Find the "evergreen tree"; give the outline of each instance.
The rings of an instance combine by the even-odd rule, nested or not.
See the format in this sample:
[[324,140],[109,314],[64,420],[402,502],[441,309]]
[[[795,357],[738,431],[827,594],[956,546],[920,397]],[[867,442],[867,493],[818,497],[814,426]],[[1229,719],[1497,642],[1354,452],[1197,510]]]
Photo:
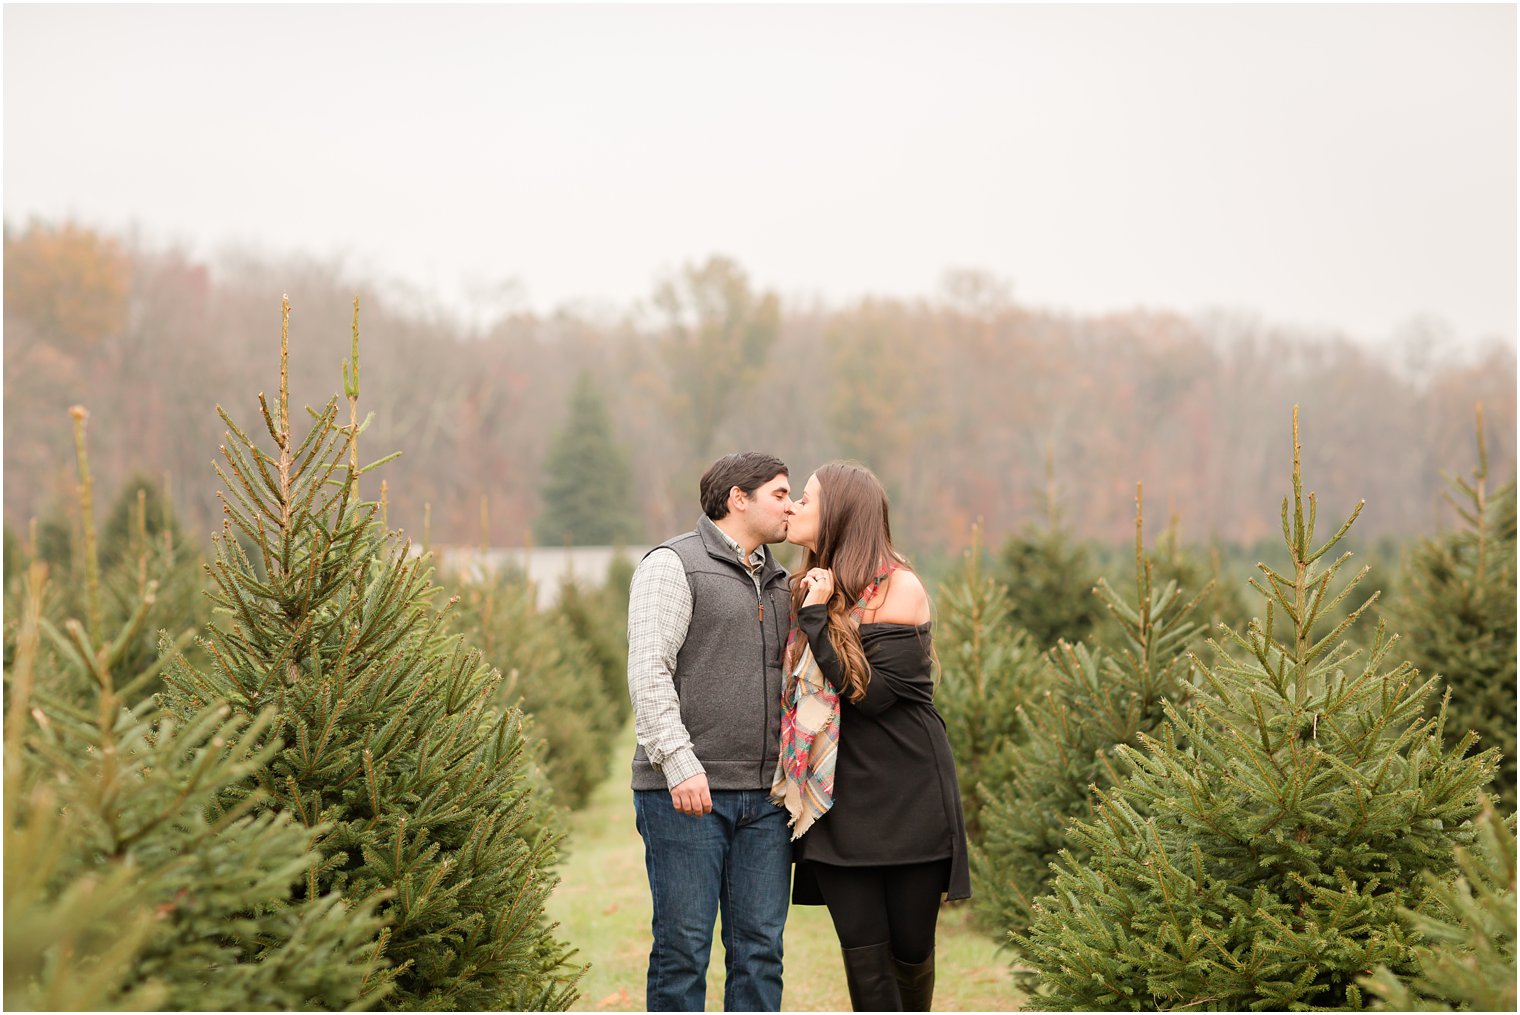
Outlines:
[[1479,745],[1497,747],[1503,755],[1495,789],[1503,808],[1511,813],[1516,807],[1516,533],[1516,490],[1514,480],[1491,491],[1480,407],[1477,427],[1478,463],[1471,480],[1455,479],[1447,496],[1464,523],[1463,527],[1420,544],[1406,571],[1406,592],[1400,604],[1391,611],[1409,639],[1409,658],[1424,674],[1442,676],[1452,693],[1447,726],[1455,736],[1474,729],[1479,735]]
[[962,569],[939,589],[936,647],[942,669],[935,704],[945,719],[962,793],[962,803],[970,842],[979,843],[982,837],[980,784],[1001,788],[1012,775],[1008,755],[1019,733],[1018,709],[1034,694],[1043,668],[1042,656],[1027,633],[1010,625],[1007,589],[984,574],[980,524],[973,527],[971,545],[964,555]]
[[[627,688],[627,589],[617,590],[609,586],[587,587],[575,581],[566,581],[551,612],[566,625],[572,637],[584,646],[601,680],[601,692],[598,705],[606,710],[604,726],[614,735],[621,730],[631,716],[631,704]],[[615,559],[610,572],[621,571]]]
[[107,568],[121,559],[140,555],[144,544],[160,545],[187,557],[190,552],[179,521],[164,490],[150,478],[140,474],[129,477],[119,489],[102,526],[101,543],[102,564]]
[[21,540],[7,523],[4,528],[4,579],[0,589],[4,589],[3,604],[0,608],[0,657],[6,670],[13,664],[16,636],[19,625],[17,606],[20,600],[19,589],[20,575],[33,554],[22,547]]
[[1420,973],[1406,982],[1383,966],[1363,982],[1379,999],[1383,1008],[1402,1011],[1429,1010],[1515,1011],[1516,1007],[1516,845],[1514,832],[1490,802],[1478,819],[1476,841],[1469,847],[1456,847],[1455,860],[1461,875],[1447,882],[1425,873],[1427,896],[1424,911],[1404,909],[1400,913],[1421,942],[1413,951]]
[[19,538],[7,522],[3,527],[3,583],[6,588],[10,585],[13,575],[19,574],[21,551],[21,543]]
[[[288,408],[288,300],[283,308],[279,405],[259,404],[274,448],[266,450],[219,408],[230,433],[222,450],[225,524],[215,543],[213,598],[227,623],[209,630],[206,643],[213,660],[204,672],[178,664],[168,677],[174,709],[184,716],[219,698],[244,717],[274,708],[274,720],[264,739],[276,752],[243,799],[262,789],[270,808],[307,826],[322,859],[305,869],[302,896],[315,899],[337,890],[350,899],[386,898],[380,909],[389,926],[379,940],[397,975],[386,1005],[404,1009],[562,1009],[574,998],[578,973],[566,966],[567,949],[554,939],[542,909],[552,887],[558,837],[545,830],[547,804],[530,783],[521,715],[495,706],[500,677],[445,627],[445,617],[433,608],[429,565],[375,521],[377,504],[359,499],[358,478],[380,463],[358,467],[358,308],[355,302],[354,351],[344,371],[350,422],[339,426],[337,397],[318,412],[304,437],[291,432]],[[263,565],[257,570],[233,535],[236,528],[253,541]]]
[[1193,614],[1203,636],[1224,624],[1238,628],[1249,621],[1250,608],[1238,589],[1246,586],[1244,581],[1237,583],[1225,580],[1222,557],[1217,548],[1210,550],[1206,560],[1180,542],[1178,517],[1174,514],[1151,559],[1154,584],[1161,585],[1174,581],[1181,589],[1200,590],[1201,597]]
[[985,836],[972,847],[972,871],[976,882],[975,905],[984,922],[1006,933],[1027,930],[1033,900],[1048,889],[1051,864],[1064,849],[1077,862],[1086,857],[1082,846],[1068,837],[1070,819],[1091,817],[1093,794],[1113,786],[1120,778],[1114,759],[1120,745],[1135,746],[1162,723],[1165,702],[1186,702],[1192,694],[1193,669],[1187,650],[1202,628],[1194,619],[1210,595],[1210,586],[1184,588],[1172,578],[1157,586],[1157,562],[1146,554],[1143,535],[1143,503],[1137,489],[1133,586],[1125,597],[1103,580],[1099,581],[1098,596],[1112,617],[1102,628],[1111,640],[1093,646],[1060,644],[1049,653],[1050,674],[1044,694],[1021,708],[1025,731],[1006,761],[1010,775],[1006,785],[983,784]]
[[[157,488],[139,479],[123,487],[107,519],[101,538],[103,613],[107,623],[118,623],[130,615],[136,603],[141,601],[150,574],[157,585],[152,607],[140,633],[126,648],[122,663],[127,670],[142,670],[159,656],[159,635],[167,629],[178,637],[174,649],[186,652],[195,665],[204,662],[190,634],[210,621],[209,602],[204,593],[204,561],[184,537],[167,498]],[[138,691],[145,696],[161,692],[162,683],[154,679]]]
[[1391,640],[1380,630],[1365,656],[1341,637],[1376,598],[1375,594],[1329,631],[1315,627],[1331,604],[1352,594],[1366,570],[1331,591],[1348,555],[1321,563],[1355,521],[1360,506],[1329,540],[1315,547],[1316,498],[1302,498],[1297,415],[1294,411],[1293,495],[1282,503],[1282,527],[1292,566],[1285,573],[1261,564],[1265,582],[1251,582],[1266,601],[1266,617],[1219,645],[1190,706],[1165,705],[1167,720],[1141,751],[1121,746],[1127,778],[1100,794],[1092,821],[1074,820],[1068,835],[1090,855],[1084,863],[1063,852],[1049,894],[1039,899],[1028,932],[1014,938],[1043,981],[1039,1003],[1056,1010],[1203,1007],[1231,1010],[1365,1007],[1359,977],[1381,963],[1402,979],[1416,972],[1416,957],[1399,908],[1419,909],[1429,893],[1423,872],[1443,876],[1453,868],[1453,847],[1471,840],[1482,785],[1493,776],[1494,753],[1463,758],[1470,738],[1449,749],[1442,740],[1443,715],[1422,714],[1434,681],[1421,682],[1407,662],[1385,669]]
[[[249,719],[214,701],[179,723],[138,692],[154,680],[161,658],[140,671],[130,668],[137,633],[153,610],[156,582],[149,580],[132,616],[97,639],[75,618],[56,626],[42,615],[45,564],[34,563],[28,576],[14,668],[6,677],[10,697],[5,740],[5,983],[7,1008],[92,1009],[147,1007],[206,1010],[345,1008],[372,1004],[389,990],[390,974],[378,959],[375,899],[351,905],[334,893],[303,899],[291,897],[305,870],[315,861],[309,830],[276,813],[258,813],[256,796],[227,808],[226,794],[263,770],[275,748],[258,746],[270,714]],[[75,421],[82,439],[83,411]]]
[[1028,632],[1038,648],[1042,651],[1063,640],[1074,643],[1089,636],[1102,612],[1092,592],[1090,577],[1095,571],[1088,546],[1074,540],[1054,516],[1047,526],[1030,526],[1004,544],[995,578],[1007,589],[1013,623]]
[[617,445],[603,398],[586,370],[578,376],[571,399],[568,422],[553,438],[545,468],[544,507],[535,528],[541,544],[610,545],[637,536],[631,473],[625,452]]
[[55,574],[65,573],[72,565],[74,557],[75,527],[63,508],[58,508],[44,513],[37,522],[35,545],[35,558],[49,564]]
[[[174,635],[176,651],[190,644],[195,629],[210,620],[210,610],[202,590],[202,559],[179,534],[179,526],[167,504],[158,494],[149,495],[140,478],[120,490],[97,539],[93,509],[94,487],[84,440],[89,412],[79,405],[72,409],[81,479],[72,523],[61,508],[52,515],[55,530],[78,526],[73,549],[57,561],[47,561],[57,579],[49,583],[43,616],[58,628],[74,617],[85,623],[92,637],[100,638],[105,630],[124,630],[139,608],[146,604],[146,616],[133,626],[118,663],[121,672],[144,672],[158,657],[159,634],[166,629]],[[64,664],[50,667],[58,681],[82,680],[76,687],[53,686],[52,693],[79,700],[92,699],[97,690],[88,675]],[[156,677],[130,689],[130,704],[158,692],[163,687]],[[14,627],[7,630],[6,657],[11,658]],[[41,651],[51,654],[55,649],[45,642]]]
[[606,674],[562,613],[538,609],[536,587],[508,571],[460,586],[460,630],[505,677],[498,700],[503,707],[516,706],[527,716],[531,733],[542,743],[542,764],[557,801],[568,809],[578,809],[607,774],[612,738],[622,729],[627,715],[626,675],[616,697],[610,696]]
[[1028,632],[1041,652],[1063,640],[1074,643],[1086,638],[1103,616],[1090,579],[1097,575],[1090,546],[1073,538],[1063,524],[1058,488],[1054,476],[1054,454],[1048,451],[1045,465],[1046,483],[1042,493],[1045,515],[1043,524],[1030,524],[1004,543],[994,576],[1007,590],[1013,624]]
[[625,626],[631,590],[631,583],[637,564],[621,551],[617,551],[609,565],[605,586],[610,600],[609,606],[615,615],[620,617]]

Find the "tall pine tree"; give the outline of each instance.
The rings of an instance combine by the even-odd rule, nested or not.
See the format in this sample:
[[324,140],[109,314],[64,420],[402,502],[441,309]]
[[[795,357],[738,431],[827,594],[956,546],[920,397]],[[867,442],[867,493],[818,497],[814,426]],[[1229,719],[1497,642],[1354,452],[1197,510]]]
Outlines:
[[1032,523],[1006,541],[1000,554],[994,577],[1006,588],[1013,624],[1029,633],[1039,651],[1045,651],[1061,641],[1075,643],[1087,637],[1102,618],[1102,610],[1093,594],[1093,586],[1088,579],[1096,573],[1090,546],[1074,538],[1063,524],[1053,454],[1048,451],[1045,465],[1046,485],[1041,493],[1046,514],[1042,524]]
[[610,694],[604,670],[561,612],[538,609],[536,586],[506,570],[458,584],[458,604],[454,607],[459,630],[505,677],[498,694],[499,705],[519,708],[527,715],[529,733],[541,743],[543,768],[557,802],[570,810],[581,807],[594,787],[606,777],[611,755],[611,739],[622,729],[627,712],[626,674],[615,698]]
[[1421,942],[1413,949],[1419,974],[1401,979],[1384,966],[1362,981],[1379,999],[1383,1008],[1404,1011],[1425,1010],[1516,1011],[1516,844],[1514,830],[1490,803],[1478,819],[1476,840],[1469,846],[1457,846],[1454,857],[1461,875],[1446,881],[1425,873],[1427,897],[1422,910],[1401,909],[1401,914]]
[[535,529],[541,544],[611,545],[637,536],[631,472],[625,452],[618,446],[604,399],[586,370],[578,374],[565,426],[555,435],[545,465],[544,506]]
[[1201,591],[1201,597],[1194,612],[1194,618],[1205,632],[1217,629],[1221,623],[1239,628],[1249,621],[1250,608],[1240,590],[1246,587],[1244,582],[1236,583],[1224,580],[1222,556],[1217,546],[1210,548],[1206,557],[1201,557],[1197,548],[1184,545],[1180,537],[1178,516],[1174,513],[1154,552],[1150,556],[1153,567],[1153,582],[1161,586],[1172,581],[1184,589]]
[[[36,546],[35,557],[50,564],[43,617],[59,628],[68,620],[98,617],[99,629],[120,630],[143,602],[149,603],[148,614],[134,629],[131,642],[118,664],[122,672],[142,672],[158,655],[159,630],[171,629],[181,645],[188,644],[196,629],[209,620],[210,612],[202,588],[203,560],[182,534],[167,501],[153,485],[137,477],[119,490],[96,540],[94,517],[84,517],[84,505],[94,502],[94,482],[89,476],[87,455],[82,444],[75,449],[85,469],[78,502],[67,516],[60,507],[50,518],[54,531],[77,529],[77,536],[66,538],[65,552],[51,560]],[[5,652],[8,661],[14,650],[15,625],[8,606],[21,600],[19,587],[8,589]],[[71,690],[77,697],[94,694],[94,684],[67,666],[55,666],[52,671],[60,681],[79,676],[85,681]],[[134,701],[162,690],[156,678],[132,690]],[[89,415],[82,407],[75,407],[76,426],[83,428]],[[18,558],[31,559],[34,553],[17,548]],[[52,653],[52,645],[43,643],[42,652]],[[154,595],[146,594],[150,581],[154,586]]]
[[973,528],[970,548],[965,552],[962,570],[939,588],[936,644],[942,669],[935,705],[945,717],[962,793],[968,836],[973,844],[982,840],[980,784],[986,783],[999,790],[1011,776],[1009,754],[1019,735],[1019,709],[1036,691],[1045,662],[1028,634],[1009,623],[1009,605],[1006,588],[984,572],[980,524]]
[[1007,539],[1002,549],[995,576],[1007,589],[1011,622],[1027,632],[1042,652],[1060,641],[1074,643],[1087,638],[1103,615],[1089,578],[1096,571],[1088,547],[1071,536],[1053,512],[1047,525],[1026,527],[1022,532]]
[[615,734],[621,730],[631,716],[631,704],[627,689],[627,588],[617,589],[611,583],[619,580],[627,560],[620,557],[609,567],[609,585],[595,586],[568,579],[562,586],[551,613],[556,624],[562,621],[567,626],[572,637],[586,647],[595,670],[601,679],[601,695],[596,707],[604,710],[606,726]]
[[1101,579],[1097,595],[1111,613],[1111,622],[1101,627],[1113,640],[1095,645],[1061,643],[1049,653],[1050,675],[1042,695],[1022,707],[1023,732],[1005,762],[1010,777],[1004,785],[982,785],[984,837],[971,848],[976,907],[985,923],[1005,934],[1027,929],[1033,900],[1048,889],[1051,864],[1063,849],[1079,862],[1086,853],[1068,837],[1070,820],[1091,817],[1093,793],[1110,787],[1120,778],[1114,755],[1120,745],[1136,745],[1162,723],[1164,702],[1184,702],[1192,696],[1193,669],[1186,650],[1202,629],[1195,619],[1211,588],[1183,588],[1174,579],[1155,584],[1156,563],[1145,551],[1141,491],[1137,488],[1133,584],[1124,596]]
[[1471,840],[1482,787],[1497,765],[1493,752],[1466,758],[1467,741],[1450,748],[1442,740],[1443,717],[1423,714],[1434,681],[1421,681],[1408,663],[1388,665],[1392,642],[1380,628],[1365,656],[1342,637],[1376,597],[1375,593],[1328,631],[1320,621],[1334,603],[1353,594],[1366,570],[1332,590],[1349,554],[1323,563],[1354,521],[1360,506],[1331,538],[1316,546],[1317,502],[1302,495],[1297,413],[1294,409],[1292,495],[1282,502],[1282,528],[1290,565],[1284,571],[1260,564],[1264,582],[1251,582],[1265,602],[1265,618],[1218,645],[1191,706],[1165,705],[1167,722],[1138,749],[1119,748],[1128,776],[1102,794],[1093,819],[1073,822],[1069,835],[1089,856],[1061,855],[1050,893],[1038,900],[1030,929],[1015,942],[1037,968],[1043,992],[1036,1003],[1057,1010],[1203,1007],[1234,1010],[1366,1007],[1360,977],[1381,963],[1402,979],[1414,973],[1418,961],[1399,911],[1420,906],[1429,892],[1423,873],[1445,876],[1453,867],[1453,847]]
[[[305,871],[303,896],[315,899],[335,890],[356,901],[383,895],[383,954],[397,972],[388,1006],[409,1009],[554,1009],[569,1005],[577,976],[544,916],[559,839],[544,830],[546,804],[528,780],[521,715],[495,706],[499,676],[446,628],[446,617],[431,607],[430,567],[376,521],[377,504],[359,498],[359,478],[376,465],[358,466],[358,305],[355,301],[352,359],[344,367],[350,420],[339,425],[337,397],[317,412],[304,436],[292,431],[288,408],[288,300],[282,314],[279,404],[258,399],[270,444],[259,443],[219,408],[230,432],[222,451],[226,522],[215,543],[213,598],[226,623],[207,632],[212,663],[203,672],[177,665],[169,677],[176,709],[188,714],[219,698],[244,717],[275,710],[267,740],[276,753],[246,793],[263,791],[272,809],[309,827],[322,858]],[[241,532],[256,549],[258,565],[246,555],[233,533]]]
[[[154,612],[157,581],[150,575],[130,616],[94,635],[75,617],[54,623],[42,614],[46,564],[33,563],[25,587],[14,669],[6,675],[9,698],[5,740],[5,999],[7,1008],[92,1009],[147,1007],[207,1010],[344,1008],[372,1005],[388,991],[391,977],[379,955],[375,899],[350,904],[335,893],[292,898],[306,868],[320,858],[311,850],[311,831],[277,813],[263,812],[242,787],[265,768],[275,748],[258,744],[271,715],[239,716],[218,700],[179,720],[165,714],[141,689],[152,685],[164,658],[145,661],[135,649],[144,623]],[[82,409],[75,410],[83,490],[90,487]],[[89,510],[82,513],[86,546],[95,546]]]
[[1503,755],[1494,790],[1507,813],[1516,807],[1516,651],[1517,647],[1516,550],[1516,489],[1514,480],[1492,489],[1480,405],[1477,418],[1477,465],[1470,479],[1451,479],[1447,498],[1463,521],[1460,528],[1424,542],[1416,549],[1406,571],[1406,594],[1391,612],[1407,636],[1409,658],[1424,674],[1441,676],[1451,691],[1447,730],[1458,736],[1472,729],[1480,735],[1479,745],[1497,747]]

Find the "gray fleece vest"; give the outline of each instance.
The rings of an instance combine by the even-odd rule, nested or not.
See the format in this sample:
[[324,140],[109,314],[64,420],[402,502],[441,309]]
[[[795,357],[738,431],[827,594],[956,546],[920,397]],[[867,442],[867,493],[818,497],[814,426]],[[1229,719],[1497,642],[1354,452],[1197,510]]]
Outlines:
[[[694,753],[705,769],[711,790],[770,789],[779,755],[782,679],[782,653],[789,626],[790,594],[786,571],[775,563],[766,547],[759,595],[751,577],[710,519],[701,517],[697,529],[660,544],[678,553],[692,593],[693,609],[685,640],[677,655],[674,684],[680,703],[681,720],[692,740]],[[668,789],[663,773],[650,764],[642,747],[637,748],[633,762],[632,787],[637,790]]]

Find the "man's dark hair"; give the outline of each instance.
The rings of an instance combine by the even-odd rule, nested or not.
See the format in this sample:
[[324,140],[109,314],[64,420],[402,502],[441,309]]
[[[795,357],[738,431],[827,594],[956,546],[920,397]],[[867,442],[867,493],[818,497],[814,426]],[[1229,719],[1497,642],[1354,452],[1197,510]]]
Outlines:
[[781,474],[789,474],[787,466],[778,457],[760,452],[741,452],[727,455],[714,462],[703,475],[700,482],[700,495],[702,508],[709,520],[718,521],[728,514],[728,496],[731,489],[737,485],[746,495],[753,495],[758,488]]

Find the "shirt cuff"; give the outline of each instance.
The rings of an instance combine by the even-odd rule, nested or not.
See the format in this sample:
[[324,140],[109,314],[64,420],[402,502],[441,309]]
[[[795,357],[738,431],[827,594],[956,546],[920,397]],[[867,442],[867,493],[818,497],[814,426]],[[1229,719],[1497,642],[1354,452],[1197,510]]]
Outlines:
[[681,748],[667,756],[661,767],[667,781],[667,786],[672,789],[680,783],[696,775],[706,773],[704,768],[691,748]]

